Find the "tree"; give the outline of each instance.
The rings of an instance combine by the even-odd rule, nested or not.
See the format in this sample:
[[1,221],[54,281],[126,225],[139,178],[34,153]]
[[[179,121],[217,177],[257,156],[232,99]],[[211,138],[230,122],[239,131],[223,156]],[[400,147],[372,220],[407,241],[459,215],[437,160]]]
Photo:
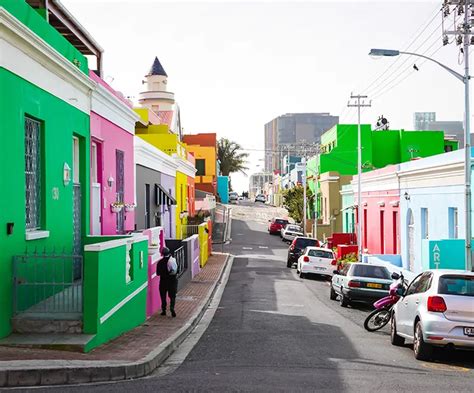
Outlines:
[[220,166],[221,172],[223,176],[229,176],[231,173],[240,172],[246,175],[245,170],[248,170],[247,163],[248,153],[242,152],[243,149],[241,145],[226,138],[221,138],[218,142],[218,151],[217,155],[220,162]]
[[[303,209],[304,205],[303,200],[303,186],[297,186],[283,191],[283,205],[288,211],[289,216],[293,218],[297,222],[303,222]],[[306,191],[307,201],[307,208],[313,199],[313,195],[308,186]]]

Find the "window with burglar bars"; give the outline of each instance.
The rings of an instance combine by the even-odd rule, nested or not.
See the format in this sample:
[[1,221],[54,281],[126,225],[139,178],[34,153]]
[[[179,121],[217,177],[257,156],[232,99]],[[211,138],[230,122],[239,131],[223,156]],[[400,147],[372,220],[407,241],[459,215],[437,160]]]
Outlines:
[[39,229],[41,226],[41,123],[26,116],[25,121],[25,188],[26,192],[25,197],[25,208],[26,230],[30,231]]

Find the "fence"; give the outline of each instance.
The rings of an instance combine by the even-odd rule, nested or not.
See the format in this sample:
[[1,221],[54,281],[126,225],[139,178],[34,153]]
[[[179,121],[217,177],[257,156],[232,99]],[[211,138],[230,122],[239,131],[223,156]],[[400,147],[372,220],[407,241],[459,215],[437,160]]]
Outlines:
[[[69,255],[37,253],[27,255],[13,256],[13,262],[14,286],[13,307],[14,314],[49,314],[57,320],[72,314],[83,314],[83,258],[79,255]],[[57,314],[67,314],[61,316]]]
[[182,228],[182,239],[185,239],[199,233],[199,225],[183,225]]
[[186,258],[184,246],[181,246],[174,251],[173,255],[176,260],[178,268],[177,271],[177,276],[178,278],[182,276],[187,269],[188,267],[187,258]]

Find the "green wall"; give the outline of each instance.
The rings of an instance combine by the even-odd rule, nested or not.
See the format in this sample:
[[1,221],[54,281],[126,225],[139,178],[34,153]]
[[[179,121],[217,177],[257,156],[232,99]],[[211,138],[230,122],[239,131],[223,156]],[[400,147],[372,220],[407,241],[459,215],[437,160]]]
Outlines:
[[56,30],[50,25],[46,21],[42,15],[31,7],[23,0],[0,0],[0,7],[3,7],[11,14],[55,49],[62,55],[76,65],[83,72],[87,75],[89,71],[87,58],[84,56]]
[[84,274],[84,334],[94,335],[93,339],[86,345],[85,351],[87,352],[100,345],[130,330],[143,323],[146,319],[146,297],[147,291],[146,287],[128,300],[107,319],[101,323],[100,319],[146,283],[148,275],[148,240],[133,243],[130,253],[133,275],[133,280],[126,284],[126,265],[125,261],[126,251],[126,245],[121,245],[101,251],[85,251]]
[[400,163],[400,131],[376,131],[372,132],[372,140],[373,152],[372,163],[375,168],[382,168],[388,165]]
[[[400,137],[400,162],[405,162],[410,161],[412,157],[427,157],[438,154],[444,153],[444,132],[440,131],[402,131]],[[410,150],[415,150],[411,154]]]
[[[71,253],[73,236],[73,193],[72,182],[66,187],[63,183],[63,166],[66,162],[72,169],[72,139],[74,134],[80,138],[81,146],[82,220],[82,231],[84,236],[89,232],[89,151],[90,119],[88,115],[0,67],[0,90],[9,94],[0,94],[0,155],[3,164],[0,168],[0,205],[4,207],[0,213],[0,299],[0,338],[10,334],[10,320],[12,313],[12,256],[45,249],[49,254],[53,251]],[[42,216],[43,220],[42,229],[50,231],[49,238],[25,241],[25,165],[24,128],[25,114],[42,121],[43,153]],[[13,235],[7,235],[6,228],[7,223],[14,223]]]

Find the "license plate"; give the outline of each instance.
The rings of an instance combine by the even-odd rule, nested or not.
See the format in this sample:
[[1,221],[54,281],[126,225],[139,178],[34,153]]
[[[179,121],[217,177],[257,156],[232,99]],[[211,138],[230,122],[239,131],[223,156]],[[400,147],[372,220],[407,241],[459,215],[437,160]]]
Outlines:
[[319,267],[315,266],[314,269],[317,270],[325,270],[323,267]]
[[382,288],[382,284],[374,283],[367,283],[366,287],[367,286],[369,288],[374,288],[378,289]]
[[464,330],[464,334],[468,336],[474,337],[474,328],[470,327],[465,327]]

